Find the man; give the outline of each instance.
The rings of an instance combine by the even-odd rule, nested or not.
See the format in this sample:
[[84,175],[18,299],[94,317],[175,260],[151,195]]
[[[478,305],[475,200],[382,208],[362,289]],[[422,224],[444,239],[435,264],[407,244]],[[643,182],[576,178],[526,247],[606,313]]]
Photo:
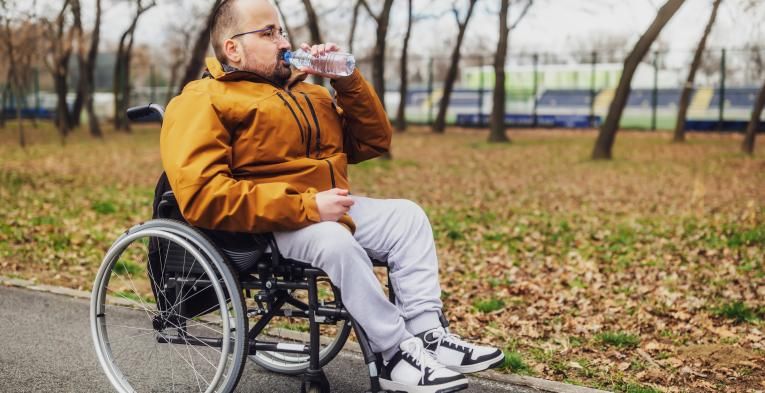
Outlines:
[[[213,21],[210,38],[217,58],[207,59],[207,78],[189,83],[180,95],[169,103],[161,135],[161,152],[163,165],[184,217],[192,225],[213,229],[253,233],[272,232],[283,257],[302,261],[324,270],[342,293],[345,306],[368,335],[372,349],[384,356],[381,384],[384,389],[419,392],[454,391],[467,386],[467,379],[460,373],[480,371],[503,362],[503,353],[497,349],[470,344],[442,329],[439,317],[441,310],[438,264],[431,226],[422,209],[411,201],[374,199],[350,195],[346,166],[379,156],[388,150],[393,132],[377,95],[357,70],[351,75],[330,81],[337,93],[335,105],[326,88],[301,81],[310,70],[294,73],[281,57],[291,47],[283,35],[277,12],[266,0],[223,1]],[[373,272],[370,257],[388,262],[398,304],[388,303]],[[316,55],[339,50],[333,43],[302,47]]]

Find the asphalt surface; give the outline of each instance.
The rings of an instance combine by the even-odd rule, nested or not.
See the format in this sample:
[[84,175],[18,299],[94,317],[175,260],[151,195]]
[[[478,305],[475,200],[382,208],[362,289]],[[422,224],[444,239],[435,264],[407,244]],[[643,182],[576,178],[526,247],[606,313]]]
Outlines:
[[[0,392],[107,392],[114,391],[98,363],[93,347],[89,326],[89,302],[85,300],[24,289],[0,286]],[[344,351],[325,368],[332,390],[338,392],[364,392],[368,387],[368,374],[358,354]],[[300,379],[271,373],[248,361],[238,387],[237,392],[295,392],[300,390]],[[535,391],[525,388],[518,388],[482,379],[471,378],[470,388],[464,392],[506,392],[529,393]]]

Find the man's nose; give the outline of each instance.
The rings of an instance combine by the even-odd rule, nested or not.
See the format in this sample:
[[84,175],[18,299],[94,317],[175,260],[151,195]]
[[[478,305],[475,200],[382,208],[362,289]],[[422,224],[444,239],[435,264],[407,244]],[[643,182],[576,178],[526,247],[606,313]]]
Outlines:
[[291,50],[291,46],[289,40],[285,38],[281,37],[278,42],[278,48],[281,50],[285,50],[283,49],[290,50]]

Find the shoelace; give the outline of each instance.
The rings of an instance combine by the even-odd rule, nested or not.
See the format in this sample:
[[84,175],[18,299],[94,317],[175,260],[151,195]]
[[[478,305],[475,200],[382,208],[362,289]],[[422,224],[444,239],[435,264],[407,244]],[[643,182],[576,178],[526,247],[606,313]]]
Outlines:
[[428,368],[435,370],[445,367],[435,359],[435,352],[425,349],[423,343],[418,339],[416,340],[412,340],[404,344],[401,349],[406,352],[414,358],[416,364],[420,365],[420,383],[425,384],[425,370]]
[[[472,353],[474,349],[471,345],[464,341],[458,335],[446,332],[446,331],[438,329],[428,333],[423,336],[423,340],[426,345],[436,344],[436,348],[431,352],[435,353],[441,345],[442,342],[447,341],[452,343],[459,348],[463,348]],[[430,335],[434,338],[429,338]]]

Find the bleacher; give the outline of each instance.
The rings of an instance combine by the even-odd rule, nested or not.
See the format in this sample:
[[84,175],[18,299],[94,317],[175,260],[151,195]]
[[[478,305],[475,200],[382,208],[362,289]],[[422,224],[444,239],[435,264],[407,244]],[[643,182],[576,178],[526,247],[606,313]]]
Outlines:
[[544,91],[538,101],[538,107],[589,107],[591,102],[591,94],[589,90],[573,89],[553,89]]
[[[755,102],[757,96],[759,92],[757,88],[727,88],[725,91],[725,98],[726,106],[730,107],[746,109],[751,109]],[[716,88],[710,103],[710,108],[715,108],[719,106],[720,98],[720,90]]]

